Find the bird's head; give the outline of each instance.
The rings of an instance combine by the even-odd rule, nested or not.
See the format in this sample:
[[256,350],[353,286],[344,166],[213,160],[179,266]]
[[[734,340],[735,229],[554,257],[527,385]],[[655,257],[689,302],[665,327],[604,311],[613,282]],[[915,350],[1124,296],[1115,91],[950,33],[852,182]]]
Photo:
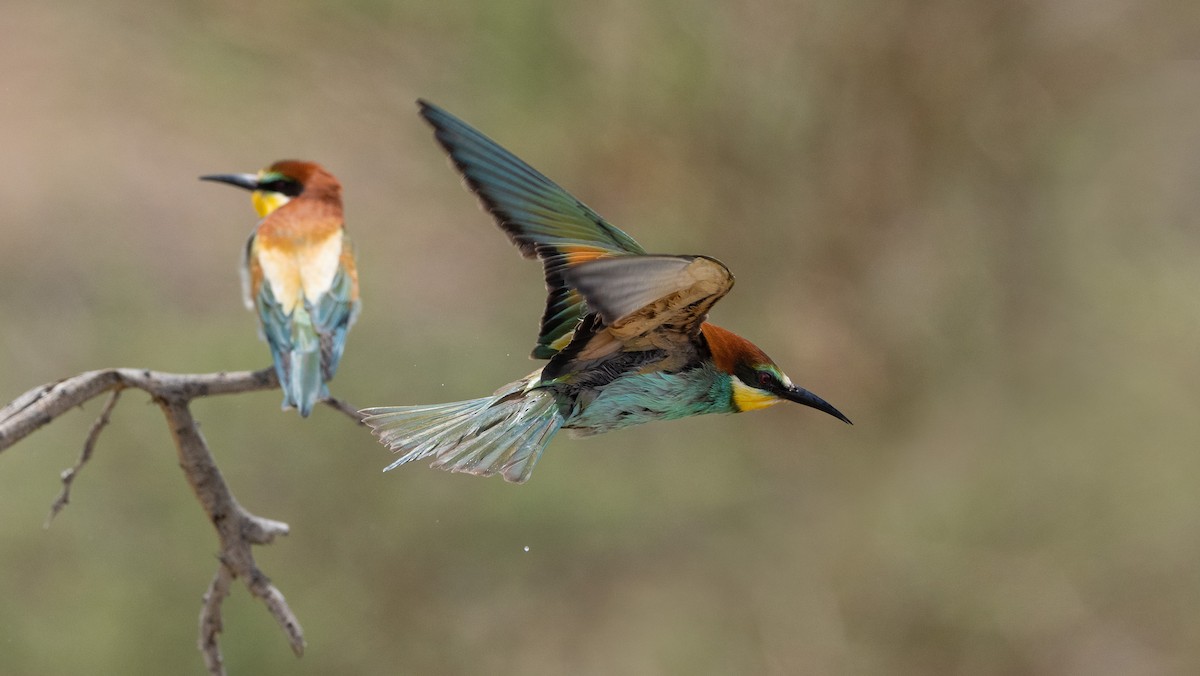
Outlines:
[[820,410],[852,425],[850,420],[833,406],[820,397],[805,389],[795,385],[762,350],[749,341],[721,327],[705,322],[702,329],[716,368],[730,376],[732,389],[731,403],[738,412],[768,407],[785,400],[794,402]]
[[281,160],[256,173],[234,174],[220,174],[200,176],[201,180],[205,180],[226,183],[252,191],[252,203],[260,217],[265,217],[300,194],[313,195],[318,194],[340,200],[340,185],[336,179],[316,163],[292,160]]

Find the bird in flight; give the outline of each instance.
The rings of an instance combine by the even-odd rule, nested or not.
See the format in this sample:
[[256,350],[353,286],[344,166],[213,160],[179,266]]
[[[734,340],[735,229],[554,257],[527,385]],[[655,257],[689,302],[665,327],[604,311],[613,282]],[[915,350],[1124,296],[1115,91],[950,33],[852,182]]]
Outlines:
[[344,229],[341,186],[336,178],[316,163],[283,159],[256,173],[207,175],[199,178],[229,184],[251,191],[253,205],[260,218],[245,247],[242,262],[243,293],[247,308],[257,312],[262,335],[269,345],[278,379],[284,394],[283,409],[295,407],[306,418],[318,401],[330,398],[326,383],[333,378],[344,350],[346,337],[361,308],[354,251]]
[[360,412],[382,444],[402,455],[384,471],[415,460],[432,459],[432,467],[482,476],[501,475],[510,482],[525,483],[548,441],[563,427],[577,436],[597,434],[647,422],[711,413],[733,413],[763,408],[785,400],[809,406],[849,423],[849,419],[820,397],[794,384],[757,345],[706,320],[709,310],[733,287],[734,277],[722,262],[708,256],[647,254],[639,244],[546,177],[466,123],[431,103],[418,101],[420,113],[484,207],[525,257],[541,260],[549,294],[532,358],[549,360],[545,366],[483,398],[442,404],[369,408]]

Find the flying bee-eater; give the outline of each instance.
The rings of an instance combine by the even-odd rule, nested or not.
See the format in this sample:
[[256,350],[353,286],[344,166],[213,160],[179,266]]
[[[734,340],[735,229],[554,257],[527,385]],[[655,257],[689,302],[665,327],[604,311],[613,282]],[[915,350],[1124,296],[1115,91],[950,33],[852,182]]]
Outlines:
[[432,467],[484,476],[500,474],[509,482],[526,482],[541,452],[560,428],[581,437],[649,422],[709,413],[732,413],[763,408],[788,399],[851,423],[849,419],[820,397],[794,384],[761,349],[742,337],[705,321],[710,308],[729,291],[735,280],[724,264],[708,256],[647,254],[639,244],[539,172],[467,124],[438,107],[419,100],[420,112],[472,191],[524,256],[542,261],[549,295],[532,358],[549,360],[545,366],[481,399],[432,405],[370,408],[361,412],[383,445],[403,455],[384,470],[419,459],[433,458]]
[[283,409],[294,407],[306,418],[317,402],[330,397],[326,383],[334,376],[343,353],[347,334],[360,310],[357,270],[352,247],[344,228],[341,186],[336,178],[316,163],[284,159],[256,173],[205,175],[202,180],[222,182],[251,191],[252,203],[260,219],[245,246],[242,261],[243,295],[247,308],[257,312],[262,336],[268,343],[283,394]]

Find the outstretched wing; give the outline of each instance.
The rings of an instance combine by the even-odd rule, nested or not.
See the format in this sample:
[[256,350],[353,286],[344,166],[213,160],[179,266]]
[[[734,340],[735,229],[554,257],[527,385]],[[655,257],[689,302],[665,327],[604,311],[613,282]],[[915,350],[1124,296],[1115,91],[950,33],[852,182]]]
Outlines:
[[576,265],[606,256],[645,253],[639,244],[549,179],[472,127],[435,105],[419,100],[420,114],[434,127],[436,140],[444,147],[472,190],[525,257],[543,261],[549,295],[533,358],[550,359],[563,348],[586,310],[583,298],[565,282],[564,274]]
[[597,319],[583,322],[585,327],[547,368],[544,376],[550,379],[592,365],[617,353],[658,351],[663,356],[656,368],[668,370],[681,367],[697,356],[701,327],[711,307],[732,288],[735,279],[726,266],[715,259],[704,256],[627,255],[599,259],[579,264],[565,272],[565,283],[578,290]]

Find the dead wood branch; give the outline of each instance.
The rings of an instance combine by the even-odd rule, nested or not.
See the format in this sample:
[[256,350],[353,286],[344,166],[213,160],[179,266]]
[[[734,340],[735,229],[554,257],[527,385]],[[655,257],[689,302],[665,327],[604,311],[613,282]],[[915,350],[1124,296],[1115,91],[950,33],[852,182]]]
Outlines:
[[[52,506],[47,522],[68,503],[70,488],[80,469],[90,458],[123,389],[139,389],[147,392],[163,412],[177,449],[179,463],[195,495],[216,530],[219,541],[218,569],[204,596],[200,618],[199,646],[210,674],[225,674],[218,639],[222,626],[220,606],[229,593],[233,579],[241,578],[252,596],[261,600],[281,627],[295,655],[302,655],[304,644],[303,629],[281,593],[255,563],[251,546],[270,544],[276,536],[288,534],[288,524],[259,517],[245,510],[236,500],[222,476],[190,410],[190,401],[200,397],[275,389],[278,385],[274,370],[204,374],[175,374],[136,369],[108,369],[89,372],[31,389],[0,410],[0,453],[73,408],[107,392],[111,395],[88,434],[79,461],[63,473],[63,490]],[[332,400],[325,402],[361,424],[360,415],[343,402]]]
[[43,527],[49,528],[51,521],[69,502],[71,486],[82,467],[90,460],[100,433],[109,422],[111,414],[120,396],[121,389],[113,389],[100,415],[94,423],[87,436],[80,457],[74,466],[63,471],[61,477],[63,487],[58,498],[53,502]]

